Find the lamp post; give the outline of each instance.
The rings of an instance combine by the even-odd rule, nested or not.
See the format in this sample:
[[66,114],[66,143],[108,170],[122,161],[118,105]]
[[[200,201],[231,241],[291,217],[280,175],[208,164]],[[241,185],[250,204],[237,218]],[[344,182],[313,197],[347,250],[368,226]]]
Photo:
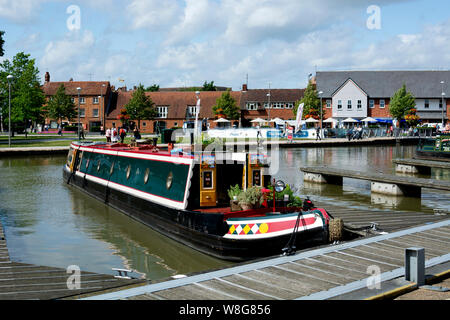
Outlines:
[[12,134],[11,125],[11,83],[14,78],[12,75],[8,75],[7,78],[9,89],[9,112],[8,127],[9,131],[8,138],[8,146],[11,147],[11,132]]
[[323,107],[322,98],[323,91],[319,91],[321,92],[318,92],[318,94],[320,98],[320,134],[319,132],[320,136],[322,132],[321,133],[323,126],[323,109],[322,111]]
[[198,120],[200,109],[200,93],[201,92],[197,91],[195,93],[197,100],[195,112],[196,113],[195,115],[194,132],[194,144],[196,144],[196,142],[198,134]]
[[[104,120],[104,105],[103,92],[103,88],[107,87],[106,86],[105,84],[102,84],[101,95],[100,107],[101,117],[101,126],[105,127]],[[106,91],[105,94],[106,96]]]
[[271,83],[269,81],[269,91],[267,95],[268,99],[268,121],[270,121],[270,111],[271,107],[270,103],[271,97],[271,91],[270,87]]
[[77,128],[78,138],[80,141],[80,94],[82,89],[79,87],[77,88],[78,98],[78,121]]
[[442,89],[441,93],[442,107],[442,128],[440,129],[444,128],[444,97],[445,95],[444,90],[444,86],[445,82],[443,81],[441,81]]

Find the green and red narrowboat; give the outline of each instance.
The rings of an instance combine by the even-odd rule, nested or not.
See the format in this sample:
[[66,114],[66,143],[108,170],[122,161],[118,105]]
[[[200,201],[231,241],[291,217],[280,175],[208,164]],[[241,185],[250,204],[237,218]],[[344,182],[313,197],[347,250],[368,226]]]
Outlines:
[[324,209],[312,208],[304,209],[282,205],[274,206],[266,201],[262,207],[255,209],[231,211],[227,190],[238,183],[244,189],[255,186],[263,188],[271,184],[271,177],[265,174],[265,169],[261,162],[264,156],[242,152],[190,152],[163,150],[153,145],[140,145],[132,146],[123,144],[72,142],[63,173],[66,182],[171,238],[195,249],[222,259],[238,261],[279,254],[287,247],[304,247],[317,242],[322,243],[327,241],[330,216]]
[[419,143],[416,150],[416,158],[420,158],[433,160],[450,161],[450,134],[443,134],[437,136],[433,138],[420,138]]

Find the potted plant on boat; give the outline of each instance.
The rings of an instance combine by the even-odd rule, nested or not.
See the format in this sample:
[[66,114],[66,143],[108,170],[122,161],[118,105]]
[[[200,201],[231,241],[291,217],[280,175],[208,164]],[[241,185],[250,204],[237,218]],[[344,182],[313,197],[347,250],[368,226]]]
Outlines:
[[[288,207],[297,208],[302,206],[302,201],[299,197],[294,195],[294,189],[293,191],[289,184],[286,184],[286,185],[285,189],[281,192],[276,192],[275,195],[275,203],[276,207]],[[273,186],[271,185],[267,187],[271,190],[270,191],[267,195],[268,201],[269,206],[272,206],[273,202]]]
[[237,199],[239,204],[243,210],[249,210],[254,208],[258,208],[260,207],[264,200],[263,194],[261,190],[261,188],[255,187],[251,187],[244,191],[243,191],[238,195]]
[[241,208],[238,202],[238,197],[241,192],[242,194],[242,191],[237,183],[235,186],[231,186],[228,190],[228,194],[230,199],[230,205],[231,211],[240,211],[241,209]]

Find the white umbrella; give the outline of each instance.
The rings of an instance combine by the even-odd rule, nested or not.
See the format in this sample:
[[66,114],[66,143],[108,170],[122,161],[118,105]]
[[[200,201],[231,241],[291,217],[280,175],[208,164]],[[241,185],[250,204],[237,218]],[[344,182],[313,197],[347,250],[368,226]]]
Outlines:
[[338,122],[338,120],[333,118],[329,118],[323,121],[325,123],[333,123]]
[[352,118],[348,118],[342,121],[345,123],[355,123],[359,121]]
[[277,124],[284,124],[286,121],[279,118],[275,118],[275,119],[270,120],[270,122],[273,122]]
[[221,118],[216,120],[213,122],[220,123],[229,123],[230,121],[224,118]]
[[360,121],[365,122],[377,122],[377,120],[371,117],[368,117],[362,120]]
[[255,123],[264,123],[268,121],[260,118],[257,118],[253,120],[250,122]]
[[311,117],[306,120],[305,121],[305,122],[310,123],[316,123],[320,121],[315,119]]

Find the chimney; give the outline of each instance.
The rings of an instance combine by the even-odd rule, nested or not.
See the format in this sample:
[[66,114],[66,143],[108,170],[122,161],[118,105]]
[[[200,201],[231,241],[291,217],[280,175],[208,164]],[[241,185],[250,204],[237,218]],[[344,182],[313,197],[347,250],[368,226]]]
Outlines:
[[50,81],[50,76],[49,72],[46,72],[45,75],[45,83],[49,83]]
[[70,77],[69,82],[73,82],[73,78],[71,78]]
[[246,92],[247,90],[247,84],[243,84],[242,89],[242,91]]

